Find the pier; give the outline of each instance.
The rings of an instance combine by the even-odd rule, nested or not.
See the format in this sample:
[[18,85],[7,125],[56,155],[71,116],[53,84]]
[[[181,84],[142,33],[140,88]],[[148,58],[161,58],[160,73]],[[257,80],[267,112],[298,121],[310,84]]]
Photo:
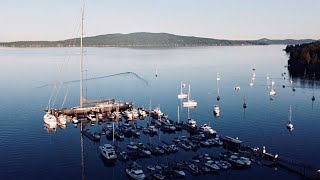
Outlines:
[[85,115],[89,113],[103,113],[107,114],[111,113],[115,111],[124,111],[132,108],[132,103],[119,103],[112,99],[113,100],[107,100],[91,101],[87,101],[83,103],[85,105],[82,107],[76,107],[70,108],[56,109],[44,110],[49,112],[57,117],[61,114],[74,117],[80,115]]

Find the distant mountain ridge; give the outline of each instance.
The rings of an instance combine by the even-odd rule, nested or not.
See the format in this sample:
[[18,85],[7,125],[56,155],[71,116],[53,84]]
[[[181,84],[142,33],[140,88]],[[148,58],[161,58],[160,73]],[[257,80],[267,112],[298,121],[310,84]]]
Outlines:
[[[311,39],[295,40],[291,39],[279,40],[271,40],[266,38],[257,40],[227,40],[207,38],[190,36],[183,36],[166,33],[159,33],[137,32],[138,33],[120,34],[121,33],[113,34],[109,34],[93,36],[84,38],[84,46],[89,47],[172,47],[205,46],[228,46],[251,45],[255,45],[288,44],[297,44],[311,42],[316,41]],[[58,41],[27,41],[5,42],[0,43],[0,47],[72,47],[79,46],[80,42],[80,38],[73,38],[75,39],[70,39]]]
[[282,39],[284,40],[270,39],[264,38],[262,39],[257,40],[257,42],[264,43],[271,45],[278,44],[288,45],[301,44],[314,42],[319,40],[309,39]]

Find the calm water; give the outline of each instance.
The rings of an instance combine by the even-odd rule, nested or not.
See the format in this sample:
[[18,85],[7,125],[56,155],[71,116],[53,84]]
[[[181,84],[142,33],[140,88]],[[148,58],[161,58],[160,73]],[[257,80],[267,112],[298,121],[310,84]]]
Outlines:
[[[282,50],[285,46],[269,46],[253,47],[246,47],[220,47],[156,49],[98,48],[87,48],[85,57],[86,77],[99,77],[129,71],[138,74],[143,80],[129,74],[94,80],[87,81],[85,93],[88,99],[113,98],[124,101],[134,102],[135,106],[149,108],[149,102],[151,98],[153,108],[158,106],[173,119],[177,119],[176,109],[180,102],[177,98],[180,88],[180,81],[191,83],[191,97],[199,102],[197,108],[190,110],[190,116],[197,120],[198,124],[209,123],[217,130],[218,134],[239,137],[246,144],[252,146],[266,146],[268,151],[287,157],[305,162],[319,168],[320,164],[319,146],[320,124],[319,84],[314,86],[316,100],[312,103],[311,99],[313,90],[311,81],[294,79],[295,93],[290,87],[282,88],[282,84],[288,85],[288,72],[284,67],[288,59]],[[106,166],[99,156],[98,145],[84,138],[84,166],[81,165],[81,151],[80,130],[69,123],[66,129],[59,129],[54,133],[47,133],[43,126],[43,111],[47,105],[54,86],[37,87],[62,81],[77,80],[79,75],[79,49],[56,48],[24,49],[4,48],[0,50],[1,88],[0,99],[1,113],[0,130],[0,179],[81,179],[83,174],[87,179],[110,178],[116,179],[125,178],[124,171],[125,163],[117,162],[116,166],[110,167]],[[256,165],[248,170],[233,170],[213,176],[217,179],[235,179],[241,177],[245,179],[272,179],[299,179],[301,178],[288,172]],[[54,106],[60,108],[67,90],[68,94],[64,107],[78,106],[79,87],[78,82],[64,85],[57,97]],[[182,150],[176,155],[141,160],[137,161],[144,166],[153,163],[162,163],[185,158],[190,159],[194,155],[201,152],[218,153],[217,149],[212,148],[195,152],[186,152]],[[217,71],[221,75],[220,88],[220,104],[221,114],[219,118],[214,118],[212,114],[212,108],[216,102],[217,91],[216,80]],[[273,101],[269,100],[267,89],[267,73],[275,82],[275,89],[277,93]],[[138,141],[156,143],[161,140],[177,136],[164,134],[151,138],[142,134]],[[286,128],[288,116],[288,108],[292,105],[292,117],[295,131],[289,133]],[[256,68],[256,77],[253,87],[249,86],[253,66]],[[247,108],[244,112],[242,107],[244,96],[246,97]],[[187,119],[186,109],[182,109],[181,119]],[[208,175],[197,177],[188,176],[188,179],[197,178],[213,178]],[[99,131],[101,126],[91,126],[92,131]],[[242,87],[238,93],[233,89],[238,84]],[[119,146],[123,146],[131,140],[125,139]],[[107,142],[106,138],[102,137],[101,144]],[[286,71],[286,80],[280,75]],[[147,121],[139,121],[138,124],[145,125]],[[158,78],[154,76],[156,68],[158,72]]]

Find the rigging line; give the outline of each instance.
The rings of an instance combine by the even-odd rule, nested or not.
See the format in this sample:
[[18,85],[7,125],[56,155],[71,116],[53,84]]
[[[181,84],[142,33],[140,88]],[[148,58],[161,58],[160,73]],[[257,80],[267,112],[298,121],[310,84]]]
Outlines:
[[[141,77],[137,74],[133,72],[121,72],[123,73],[118,73],[109,75],[101,76],[89,78],[87,78],[87,81],[91,80],[95,80],[100,79],[111,77],[124,75],[129,74],[133,75],[140,80],[147,86],[149,86],[149,82],[143,78]],[[69,80],[71,81],[60,82],[64,84],[76,83],[80,81],[81,80]],[[51,86],[56,84],[50,83],[52,84],[47,84],[40,86],[36,87],[38,88],[41,88]]]
[[63,83],[61,82],[59,87],[58,88],[57,92],[56,92],[54,100],[52,104],[52,108],[53,107],[56,101],[58,95],[61,89]]
[[55,91],[56,87],[56,85],[54,85],[54,87],[51,93],[48,103],[48,108],[50,111],[51,105],[50,107],[51,103],[51,100]]
[[[70,47],[73,42],[74,45],[76,40],[75,35],[78,34],[80,28],[79,26],[80,22],[78,22],[73,31],[72,36],[71,34],[71,39],[65,41],[69,42],[68,43],[67,47]],[[65,69],[68,69],[67,68],[68,63],[70,59],[71,54],[70,56],[70,51],[68,50],[67,49],[66,54],[69,56],[64,57],[63,62],[59,67],[59,72],[61,72]],[[78,26],[78,31],[77,29]],[[67,65],[66,66],[65,66],[63,65]],[[66,68],[63,68],[65,67],[66,67]]]
[[67,96],[69,91],[69,85],[67,88],[67,91],[62,104],[61,106],[61,110],[62,109],[66,101]]

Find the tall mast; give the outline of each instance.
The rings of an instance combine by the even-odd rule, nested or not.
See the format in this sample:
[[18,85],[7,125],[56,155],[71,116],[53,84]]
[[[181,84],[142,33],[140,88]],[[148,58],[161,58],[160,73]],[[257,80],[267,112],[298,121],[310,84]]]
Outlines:
[[289,113],[289,122],[291,122],[291,106],[290,104]]
[[83,107],[83,52],[84,54],[83,49],[83,29],[84,13],[84,4],[82,8],[81,25],[81,34],[80,41],[81,53],[80,70],[80,107]]
[[190,85],[189,83],[188,96],[188,101],[190,101]]
[[220,77],[218,72],[217,75],[217,93],[219,97],[219,83]]
[[179,106],[177,107],[177,111],[178,115],[177,113],[177,118],[178,124],[180,120],[179,111]]

